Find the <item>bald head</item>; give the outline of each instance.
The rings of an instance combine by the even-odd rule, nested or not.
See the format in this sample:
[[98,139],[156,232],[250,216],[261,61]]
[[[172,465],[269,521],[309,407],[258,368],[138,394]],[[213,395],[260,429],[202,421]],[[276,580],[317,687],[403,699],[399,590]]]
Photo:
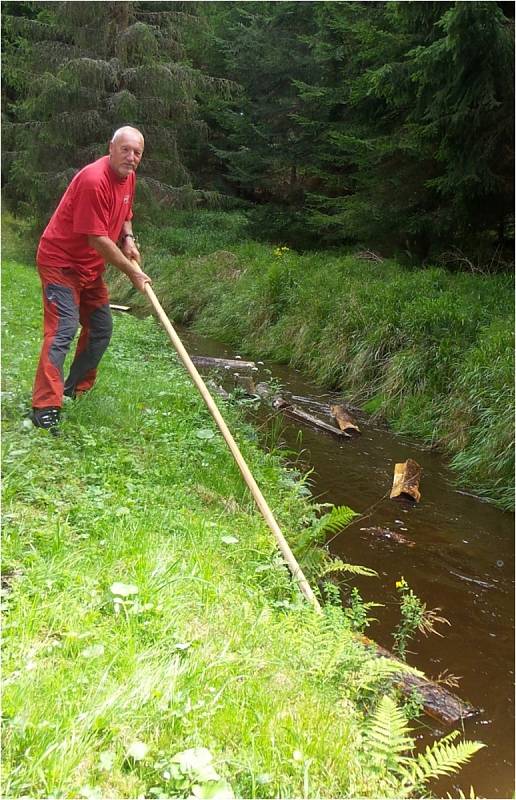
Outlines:
[[110,165],[119,178],[125,178],[132,172],[136,170],[142,158],[144,147],[144,140],[143,136],[139,130],[130,126],[125,126],[116,130],[110,142],[109,149]]
[[111,142],[112,143],[116,142],[118,138],[125,135],[134,136],[139,136],[143,145],[144,140],[143,136],[139,130],[133,127],[129,126],[123,126],[115,131],[112,137]]

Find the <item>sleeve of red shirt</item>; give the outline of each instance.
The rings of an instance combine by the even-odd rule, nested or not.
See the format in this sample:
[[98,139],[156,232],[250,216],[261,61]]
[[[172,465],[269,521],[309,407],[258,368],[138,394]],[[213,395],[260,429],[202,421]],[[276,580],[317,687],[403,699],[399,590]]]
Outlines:
[[107,200],[98,182],[85,178],[77,188],[73,211],[73,233],[97,236],[108,236],[109,230],[109,208]]

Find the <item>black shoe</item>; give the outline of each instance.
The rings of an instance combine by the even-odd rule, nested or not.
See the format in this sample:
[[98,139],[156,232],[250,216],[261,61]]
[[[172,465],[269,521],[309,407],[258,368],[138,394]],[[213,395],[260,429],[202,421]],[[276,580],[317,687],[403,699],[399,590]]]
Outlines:
[[60,417],[60,409],[56,407],[48,407],[44,408],[34,408],[31,417],[34,426],[49,430],[52,435],[56,436],[60,435],[59,425]]

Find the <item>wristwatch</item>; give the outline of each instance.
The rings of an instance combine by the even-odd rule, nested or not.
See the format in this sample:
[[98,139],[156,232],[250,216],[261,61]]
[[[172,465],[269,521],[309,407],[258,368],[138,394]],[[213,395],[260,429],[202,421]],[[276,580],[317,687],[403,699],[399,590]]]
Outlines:
[[123,243],[127,238],[131,238],[134,240],[135,240],[135,236],[133,234],[129,233],[125,234],[120,238],[120,243]]

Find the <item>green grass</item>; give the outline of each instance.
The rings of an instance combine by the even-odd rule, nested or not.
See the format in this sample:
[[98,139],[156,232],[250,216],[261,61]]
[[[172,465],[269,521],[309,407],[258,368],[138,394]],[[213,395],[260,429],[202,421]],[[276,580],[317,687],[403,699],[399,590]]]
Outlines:
[[[269,531],[255,509],[225,445],[154,320],[117,316],[113,341],[103,361],[97,385],[90,394],[66,405],[62,437],[57,439],[31,426],[26,417],[39,346],[41,317],[38,279],[34,269],[8,260],[3,269],[3,521],[2,576],[3,638],[3,795],[10,797],[132,798],[137,797],[241,797],[399,797],[423,791],[406,777],[416,757],[400,758],[400,742],[385,740],[372,762],[368,742],[395,723],[404,735],[404,751],[414,749],[400,721],[401,708],[385,705],[392,669],[370,656],[354,638],[345,611],[331,605],[321,617],[303,602],[279,557]],[[224,403],[223,413],[294,550],[318,531],[317,510],[306,497],[305,485],[281,464],[278,455],[260,450],[254,430],[242,421],[237,407]],[[479,745],[464,743],[461,759],[466,761]],[[446,752],[446,764],[459,765],[454,753]]]
[[418,438],[448,454],[459,484],[506,509],[514,508],[514,430],[513,283],[511,275],[453,274],[440,268],[408,269],[390,261],[375,264],[345,253],[283,251],[248,239],[241,212],[183,212],[142,227],[141,240],[147,270],[155,279],[155,289],[174,320],[193,324],[196,331],[222,340],[251,355],[294,365],[326,387],[341,391],[345,397],[384,418],[395,431]]

